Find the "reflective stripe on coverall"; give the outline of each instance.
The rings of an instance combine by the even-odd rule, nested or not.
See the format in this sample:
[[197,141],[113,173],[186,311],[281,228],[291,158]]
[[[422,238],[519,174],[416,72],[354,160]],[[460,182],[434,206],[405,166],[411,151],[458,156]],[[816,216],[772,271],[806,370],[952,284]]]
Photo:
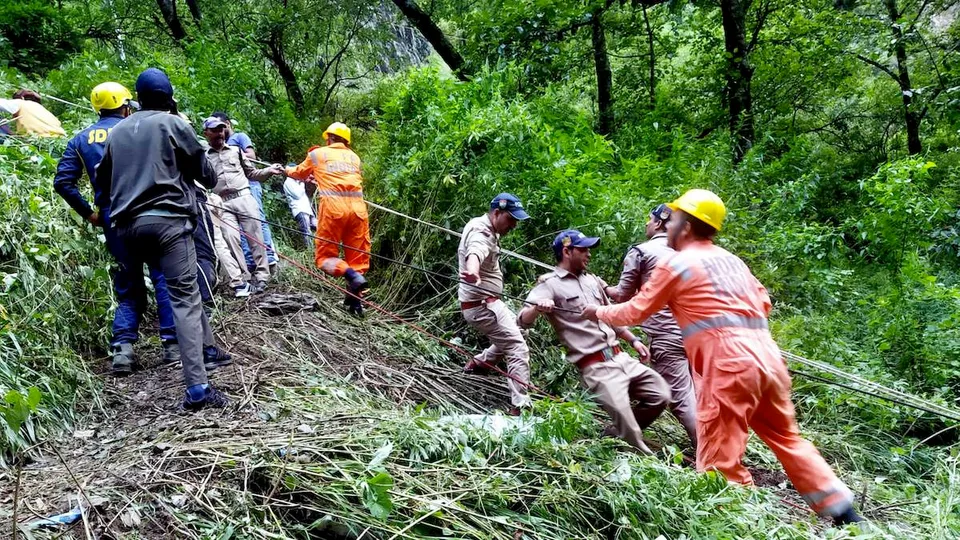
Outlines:
[[817,514],[833,516],[840,514],[852,505],[852,493],[838,478],[814,446],[800,436],[790,395],[790,377],[779,350],[768,330],[767,319],[771,306],[768,293],[740,259],[709,241],[699,241],[687,246],[675,256],[660,263],[642,290],[627,303],[598,308],[597,315],[601,321],[617,325],[638,324],[667,304],[675,316],[682,331],[685,350],[697,377],[698,471],[716,469],[732,482],[752,485],[752,477],[741,462],[750,428],[773,450],[797,490]]
[[[295,167],[287,169],[287,175],[305,182],[312,175],[317,185],[317,239],[315,243],[315,262],[318,268],[331,275],[342,276],[349,267],[362,274],[368,270],[370,261],[368,253],[371,247],[368,222],[368,215],[362,192],[362,164],[358,156],[342,143],[334,143],[329,146],[311,149],[306,159]],[[344,245],[344,260],[339,258],[339,243]]]

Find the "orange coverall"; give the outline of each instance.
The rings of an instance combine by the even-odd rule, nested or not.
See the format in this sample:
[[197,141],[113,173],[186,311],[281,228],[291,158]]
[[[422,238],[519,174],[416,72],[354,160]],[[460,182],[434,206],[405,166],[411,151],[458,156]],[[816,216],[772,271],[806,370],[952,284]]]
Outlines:
[[740,259],[709,241],[700,241],[687,246],[674,256],[661,262],[638,294],[626,303],[598,308],[597,317],[609,325],[637,325],[668,304],[679,323],[686,352],[695,374],[697,402],[697,471],[716,469],[732,482],[752,484],[752,476],[741,462],[746,446],[749,427],[773,450],[791,481],[805,500],[818,514],[834,516],[844,512],[852,503],[852,493],[838,478],[814,446],[800,436],[790,395],[791,381],[785,362],[769,332],[767,318],[772,305],[767,292]]
[[[368,222],[368,214],[362,191],[362,164],[359,157],[342,143],[333,143],[328,146],[311,148],[305,160],[295,167],[287,167],[286,174],[290,177],[309,183],[311,174],[316,184],[317,214],[318,221],[315,244],[315,265],[326,273],[340,277],[349,267],[362,274],[368,270],[370,259],[368,253],[371,247]],[[344,260],[339,258],[339,246],[342,242],[344,249]]]

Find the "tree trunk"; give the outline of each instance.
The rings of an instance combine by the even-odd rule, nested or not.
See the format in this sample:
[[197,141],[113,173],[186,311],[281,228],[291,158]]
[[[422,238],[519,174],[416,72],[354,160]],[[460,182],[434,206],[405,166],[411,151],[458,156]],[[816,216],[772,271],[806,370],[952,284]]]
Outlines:
[[612,73],[607,52],[604,28],[602,22],[603,10],[597,10],[593,13],[592,24],[592,40],[597,82],[597,94],[599,117],[598,132],[603,135],[609,135],[613,130],[614,120],[612,90]]
[[282,44],[282,36],[272,31],[269,38],[266,42],[267,48],[266,55],[276,67],[285,87],[289,99],[293,102],[295,110],[298,114],[303,114],[305,107],[305,103],[304,96],[298,82],[296,74],[287,62],[286,62]]
[[197,0],[186,0],[192,17],[197,25],[200,26],[201,22],[201,12]]
[[156,0],[162,15],[170,31],[173,38],[178,41],[185,39],[187,34],[180,20],[176,10],[176,0]]
[[907,62],[907,55],[902,28],[899,24],[900,14],[895,0],[883,0],[888,13],[894,38],[894,51],[897,64],[897,79],[901,92],[902,101],[904,106],[905,120],[907,134],[908,152],[911,156],[922,153],[922,146],[920,136],[920,129],[921,115],[913,105],[913,95]]
[[641,5],[648,40],[649,58],[649,97],[652,110],[656,104],[655,87],[656,89],[655,64],[654,35],[650,23],[645,5]]
[[727,58],[726,63],[727,96],[729,109],[729,126],[733,142],[732,155],[734,164],[739,164],[752,146],[755,137],[752,111],[751,82],[754,69],[749,63],[746,41],[746,3],[742,0],[721,0],[722,25],[724,32],[725,50]]
[[468,81],[470,73],[467,73],[464,60],[430,16],[413,0],[393,0],[393,2],[410,22],[418,29],[421,34],[432,46],[443,60],[457,76],[461,80]]

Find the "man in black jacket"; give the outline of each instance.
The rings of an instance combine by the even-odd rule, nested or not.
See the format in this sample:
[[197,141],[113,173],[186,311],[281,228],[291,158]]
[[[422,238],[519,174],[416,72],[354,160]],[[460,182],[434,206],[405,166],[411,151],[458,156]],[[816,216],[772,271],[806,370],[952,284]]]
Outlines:
[[97,169],[96,175],[111,209],[111,223],[130,252],[133,266],[140,269],[144,263],[161,270],[166,281],[173,310],[185,381],[187,387],[183,405],[188,410],[199,410],[205,406],[225,407],[227,398],[208,383],[207,369],[230,363],[230,357],[216,347],[207,317],[203,312],[197,280],[197,258],[193,235],[197,217],[197,190],[193,181],[212,189],[217,180],[193,131],[187,122],[171,112],[175,110],[172,84],[161,70],[150,68],[141,73],[136,82],[137,97],[143,109],[117,124],[108,138],[104,156]]

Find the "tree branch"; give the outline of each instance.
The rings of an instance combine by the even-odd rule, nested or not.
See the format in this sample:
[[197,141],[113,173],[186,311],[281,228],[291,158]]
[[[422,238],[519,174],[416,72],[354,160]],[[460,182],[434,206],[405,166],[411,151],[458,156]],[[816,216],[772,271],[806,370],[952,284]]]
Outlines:
[[899,76],[895,73],[888,67],[876,61],[869,58],[858,53],[847,53],[853,55],[860,60],[882,71],[891,77],[895,81],[899,84],[900,80]]
[[407,18],[420,32],[423,37],[431,44],[438,54],[457,76],[460,80],[465,81],[470,80],[465,61],[436,23],[432,19],[414,0],[393,0],[393,2]]

